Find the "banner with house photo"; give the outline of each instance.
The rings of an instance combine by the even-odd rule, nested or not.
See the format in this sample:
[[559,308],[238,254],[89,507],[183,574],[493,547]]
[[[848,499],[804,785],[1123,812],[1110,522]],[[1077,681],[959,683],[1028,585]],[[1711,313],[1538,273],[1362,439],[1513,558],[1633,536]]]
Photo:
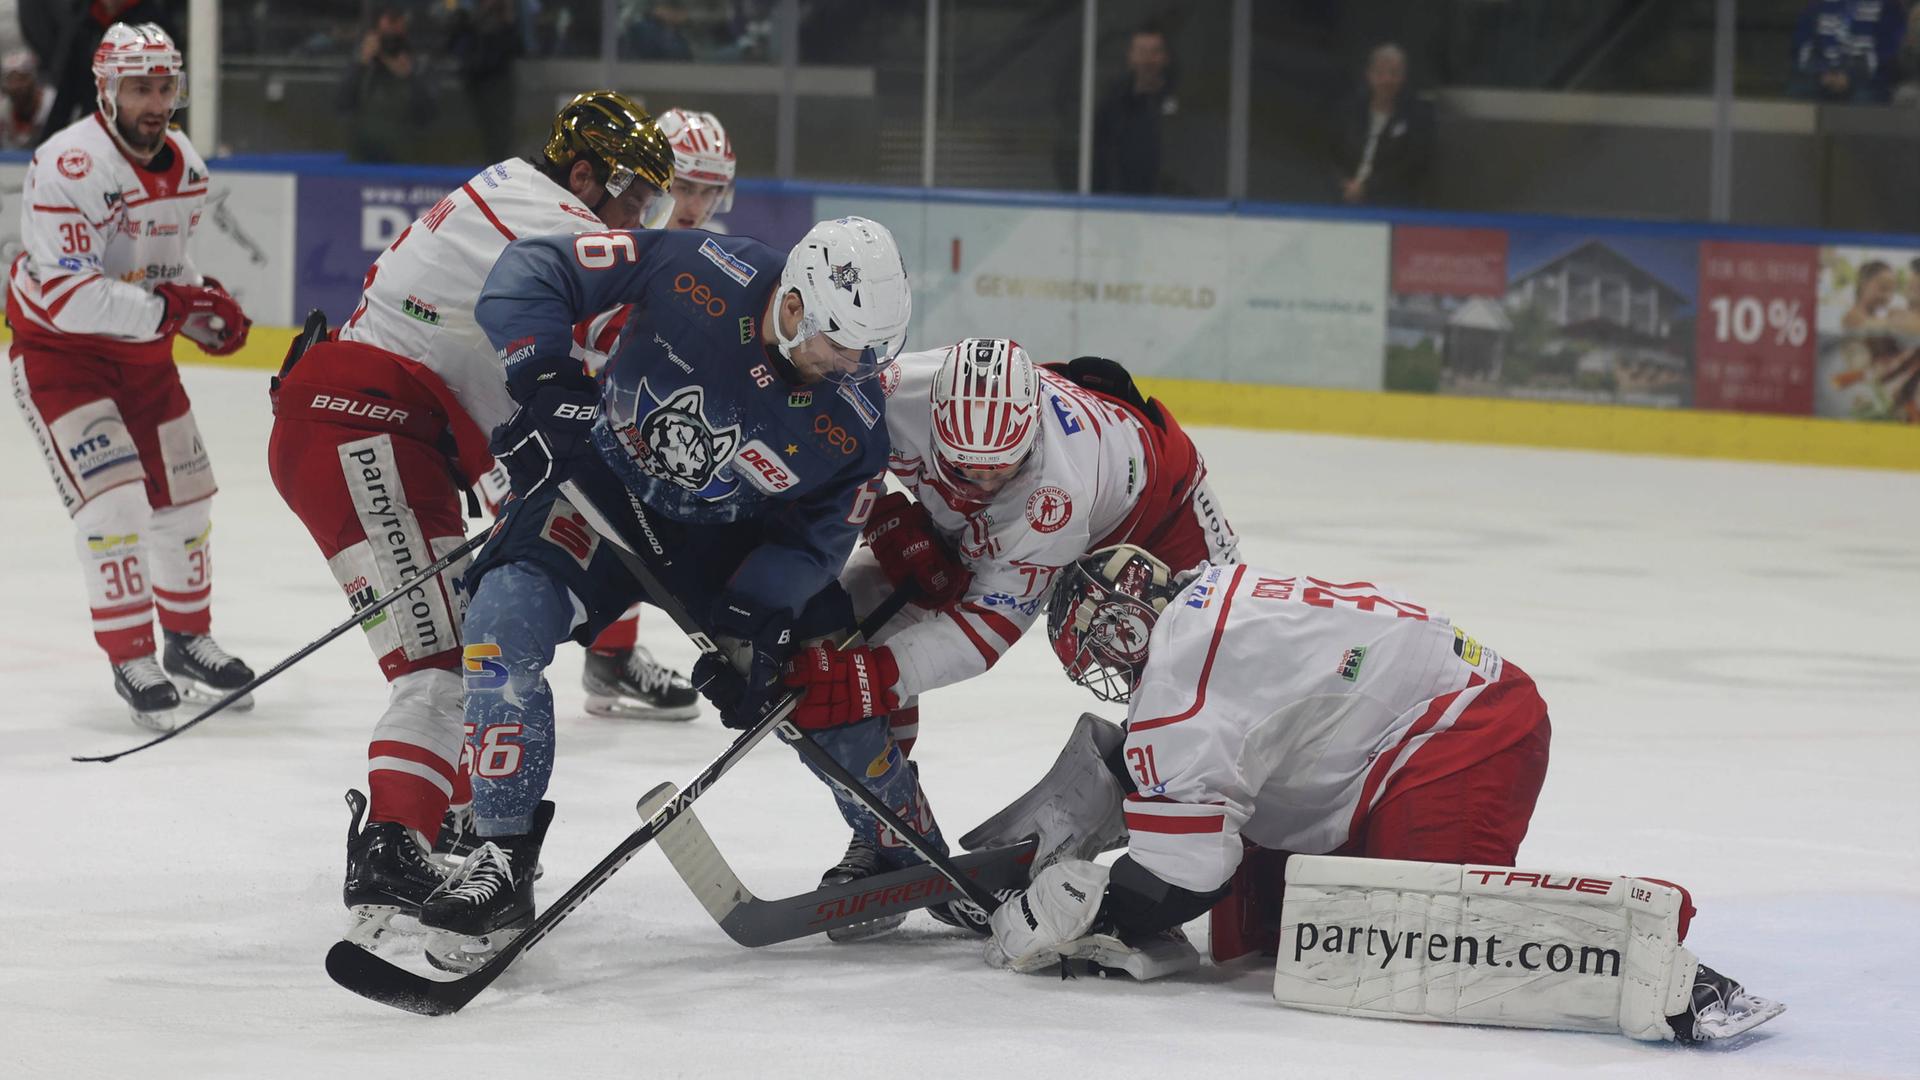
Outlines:
[[1815,379],[1815,413],[1827,417],[1920,423],[1920,250],[1830,246],[1819,248],[1816,326],[1819,348]]
[[1680,238],[1596,235],[1576,231],[1395,226],[1393,238],[1384,387],[1389,390],[1665,407],[1689,406],[1694,396],[1694,327],[1698,280],[1698,241]]

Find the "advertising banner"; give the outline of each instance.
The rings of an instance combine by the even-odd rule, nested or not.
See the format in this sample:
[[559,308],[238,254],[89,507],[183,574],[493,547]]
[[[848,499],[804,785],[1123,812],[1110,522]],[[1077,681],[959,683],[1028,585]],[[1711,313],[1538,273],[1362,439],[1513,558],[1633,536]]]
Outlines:
[[1815,305],[1816,248],[1799,245],[1704,241],[1699,244],[1700,313],[1696,332],[1696,407],[1802,415],[1813,412],[1814,344],[1811,329]]
[[1017,339],[1042,362],[1092,354],[1119,359],[1137,374],[1192,379],[1374,389],[1379,386],[1387,227],[1256,218],[979,205],[914,200],[821,198],[816,209],[823,218],[856,212],[880,220],[896,233],[914,281],[915,327],[909,348],[929,348],[974,335]]
[[1841,246],[1819,248],[1818,317],[1819,356],[1815,382],[1815,409],[1818,415],[1843,418],[1920,423],[1920,257],[1920,251]]
[[1394,284],[1388,312],[1386,389],[1469,395],[1673,407],[1692,403],[1698,243],[1691,239],[1605,235],[1575,231],[1459,229],[1401,226],[1394,229]]
[[458,172],[441,170],[410,177],[314,174],[299,179],[298,241],[302,255],[294,290],[294,305],[302,320],[313,307],[325,311],[331,324],[337,326],[350,316],[358,300],[368,268],[411,222],[468,177]]
[[[294,227],[295,181],[291,175],[227,171],[212,167],[208,195],[200,222],[194,230],[188,251],[201,273],[213,276],[234,294],[255,324],[273,326],[289,324],[296,252]],[[20,251],[20,200],[26,168],[25,164],[0,164],[0,257],[7,266]]]

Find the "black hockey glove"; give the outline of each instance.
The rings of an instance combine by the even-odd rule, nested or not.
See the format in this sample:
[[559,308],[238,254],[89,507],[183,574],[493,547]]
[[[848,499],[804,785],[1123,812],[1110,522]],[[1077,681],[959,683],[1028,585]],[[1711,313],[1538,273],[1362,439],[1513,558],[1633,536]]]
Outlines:
[[579,460],[596,452],[590,432],[599,414],[601,391],[593,379],[582,372],[551,373],[532,385],[515,414],[492,433],[488,449],[507,466],[514,494],[523,495],[544,478],[554,483],[566,478]]
[[722,654],[706,653],[695,663],[690,680],[717,710],[725,727],[742,731],[753,726],[785,691],[780,679],[785,665],[794,650],[791,613],[773,608],[742,594],[726,591],[717,601],[709,624],[715,637],[737,639],[748,654],[741,659],[744,673]]

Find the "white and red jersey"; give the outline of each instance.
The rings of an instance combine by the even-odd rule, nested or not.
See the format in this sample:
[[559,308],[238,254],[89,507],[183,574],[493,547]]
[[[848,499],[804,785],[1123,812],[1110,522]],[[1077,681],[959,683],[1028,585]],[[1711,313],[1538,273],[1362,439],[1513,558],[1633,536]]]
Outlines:
[[968,594],[959,602],[884,637],[902,672],[894,691],[900,699],[982,674],[1027,630],[1043,606],[1056,571],[1099,545],[1118,542],[1132,526],[1143,493],[1164,464],[1146,427],[1151,423],[1130,406],[1084,389],[1045,368],[1040,370],[1039,431],[1030,459],[985,508],[964,502],[941,477],[933,460],[931,391],[947,348],[901,355],[882,375],[891,445],[890,471],[926,508],[940,532],[974,576]]
[[1249,567],[1207,565],[1178,594],[1153,626],[1145,669],[1130,698],[1125,760],[1137,790],[1127,796],[1125,812],[1133,858],[1163,880],[1200,893],[1226,883],[1241,859],[1243,838],[1265,848],[1312,854],[1334,852],[1360,831],[1369,812],[1386,798],[1482,761],[1529,734],[1546,710],[1526,673],[1399,591],[1365,582],[1337,582]]
[[594,213],[524,159],[513,158],[487,168],[449,194],[405,229],[368,272],[361,303],[339,331],[339,339],[370,345],[420,364],[445,384],[481,432],[489,432],[510,417],[516,406],[506,390],[504,370],[495,350],[473,318],[473,308],[502,249],[519,237],[600,230],[606,227]]
[[130,159],[96,113],[51,136],[34,154],[23,184],[21,214],[22,253],[13,261],[9,278],[7,315],[22,345],[76,352],[113,360],[154,363],[171,361],[171,342],[157,333],[166,305],[151,290],[161,283],[199,284],[203,279],[188,255],[189,240],[200,219],[208,185],[208,167],[181,131],[167,131],[167,144],[147,166]]

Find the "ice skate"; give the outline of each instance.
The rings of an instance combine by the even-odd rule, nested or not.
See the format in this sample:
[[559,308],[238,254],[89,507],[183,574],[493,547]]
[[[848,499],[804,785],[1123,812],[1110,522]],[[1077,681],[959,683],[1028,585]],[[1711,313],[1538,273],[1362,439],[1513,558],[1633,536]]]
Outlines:
[[[445,879],[446,873],[430,859],[409,828],[397,822],[374,822],[361,826],[368,799],[358,790],[348,790],[346,798],[351,814],[347,840],[347,860],[342,899],[354,919],[345,939],[368,949],[390,930],[417,929],[420,906]],[[404,920],[398,925],[393,922],[397,916]]]
[[1728,1039],[1740,1035],[1781,1014],[1786,1008],[1785,1004],[1749,994],[1742,984],[1699,963],[1691,993],[1690,1012],[1668,1018],[1678,1042],[1693,1043]]
[[[255,674],[245,663],[228,653],[209,635],[196,635],[166,631],[163,663],[167,672],[178,684],[181,696],[188,701],[210,704],[223,698],[229,693],[253,680]],[[237,710],[253,708],[253,698],[249,693],[235,701],[229,708]]]
[[608,654],[590,650],[587,654],[582,683],[587,692],[586,711],[599,716],[668,721],[690,720],[699,714],[699,694],[686,677],[656,662],[644,647],[634,646],[630,651],[617,654]]
[[463,974],[477,968],[526,929],[535,920],[533,867],[538,864],[540,847],[553,814],[553,803],[543,801],[536,812],[531,831],[523,835],[488,838],[421,904],[420,925],[432,931],[424,947],[428,962],[442,970]]
[[171,731],[180,720],[177,714],[181,701],[178,690],[152,654],[113,664],[115,690],[129,706],[131,719],[140,727],[159,732]]
[[[882,872],[878,851],[873,842],[863,834],[855,834],[840,861],[825,873],[820,882],[821,887],[843,885]],[[827,937],[837,943],[863,940],[887,933],[899,927],[906,920],[906,912],[900,912],[827,930]]]
[[[451,873],[486,841],[477,834],[471,803],[449,807],[445,814],[439,831],[428,854],[428,859],[442,869],[444,873]],[[538,881],[544,873],[543,865],[536,863],[533,870],[533,880]]]

